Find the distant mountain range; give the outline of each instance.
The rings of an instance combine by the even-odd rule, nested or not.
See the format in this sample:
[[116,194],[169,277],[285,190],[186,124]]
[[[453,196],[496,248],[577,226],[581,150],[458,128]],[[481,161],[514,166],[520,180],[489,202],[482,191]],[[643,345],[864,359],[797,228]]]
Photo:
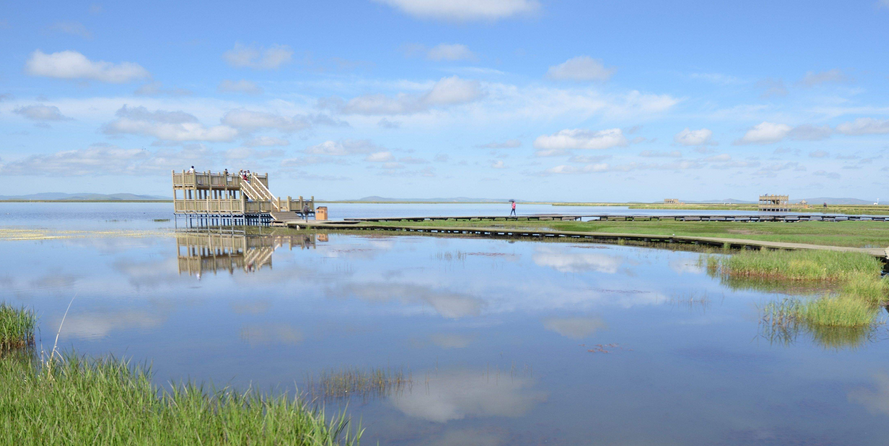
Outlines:
[[24,200],[47,201],[142,201],[165,200],[172,200],[172,197],[164,196],[142,195],[126,193],[107,194],[85,193],[76,193],[72,194],[66,193],[38,193],[36,194],[13,196],[0,195],[0,201],[7,200]]

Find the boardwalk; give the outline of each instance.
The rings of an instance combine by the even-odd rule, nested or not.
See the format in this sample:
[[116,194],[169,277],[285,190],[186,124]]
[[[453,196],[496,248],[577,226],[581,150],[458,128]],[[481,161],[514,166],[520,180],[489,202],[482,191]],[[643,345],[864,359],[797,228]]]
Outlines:
[[732,249],[764,249],[805,250],[819,250],[863,253],[883,259],[889,258],[889,248],[861,248],[795,243],[764,241],[732,238],[620,233],[572,231],[545,229],[533,229],[482,227],[473,227],[397,226],[391,225],[383,226],[354,222],[325,222],[304,221],[287,226],[299,229],[304,228],[356,231],[388,231],[426,234],[463,235],[497,238],[552,239],[572,239],[613,243],[619,243],[624,240],[636,242],[697,245],[721,248],[728,247]]
[[889,221],[889,215],[850,215],[828,214],[771,214],[767,213],[757,214],[700,214],[635,214],[631,215],[611,214],[590,214],[578,215],[556,214],[544,214],[522,215],[516,217],[502,216],[442,216],[420,217],[382,217],[345,219],[345,221],[364,222],[401,222],[454,221],[663,221],[712,221],[735,222],[784,222],[789,223],[805,221],[822,221],[827,222],[850,221]]

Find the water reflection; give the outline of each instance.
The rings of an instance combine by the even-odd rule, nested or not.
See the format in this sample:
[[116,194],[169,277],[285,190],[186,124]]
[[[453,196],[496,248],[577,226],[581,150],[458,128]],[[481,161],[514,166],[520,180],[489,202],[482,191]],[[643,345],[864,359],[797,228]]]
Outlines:
[[[303,234],[288,236],[249,236],[242,234],[186,232],[177,232],[176,240],[179,274],[186,273],[200,278],[206,272],[228,271],[231,275],[237,268],[246,272],[253,272],[264,267],[272,268],[272,254],[278,247],[287,246],[291,249],[298,247],[302,249],[315,249],[316,234]],[[327,235],[323,234],[321,241],[327,241]]]
[[543,320],[544,327],[561,335],[569,338],[579,340],[587,337],[599,330],[607,328],[606,324],[601,318],[595,317],[570,317],[564,318],[550,317]]
[[571,273],[596,272],[607,273],[612,274],[616,273],[622,264],[624,259],[620,257],[602,253],[576,252],[566,250],[560,246],[541,246],[536,248],[533,257],[534,263],[540,266],[546,266],[561,272]]
[[392,301],[408,304],[422,303],[431,307],[442,317],[454,319],[479,315],[486,304],[482,299],[468,294],[448,291],[433,287],[414,284],[373,282],[363,282],[344,285],[329,289],[328,296],[340,298],[355,297],[368,302],[386,303]]
[[[535,404],[546,400],[547,393],[534,388],[534,380],[528,376],[518,376],[513,373],[476,370],[457,370],[446,372],[430,372],[416,375],[413,391],[400,393],[390,397],[391,404],[407,416],[440,423],[471,417],[486,417],[490,416],[517,417],[527,414]],[[425,376],[423,383],[416,382],[420,376]]]
[[[889,375],[870,378],[885,362],[887,342],[874,342],[866,348],[846,348],[881,336],[795,327],[784,336],[795,341],[791,348],[775,348],[767,342],[750,342],[760,328],[756,304],[780,298],[749,287],[738,291],[700,268],[696,254],[625,246],[406,236],[368,237],[339,234],[279,237],[205,233],[170,233],[112,250],[106,246],[64,241],[0,242],[11,263],[1,270],[0,285],[30,293],[16,302],[36,307],[45,341],[53,336],[74,290],[79,293],[61,333],[67,345],[86,355],[112,354],[154,363],[158,384],[189,377],[225,385],[310,391],[331,411],[344,407],[367,428],[367,444],[423,445],[636,444],[752,444],[761,435],[790,440],[784,425],[815,438],[856,424],[845,444],[882,445],[888,432],[882,415],[868,418],[866,411],[885,414]],[[402,367],[402,375],[368,376],[369,371]],[[831,408],[828,414],[807,410],[814,402]],[[0,288],[12,300],[19,293]],[[523,364],[519,374],[509,364]]]
[[860,388],[852,390],[849,394],[849,400],[860,404],[869,410],[871,413],[889,415],[889,373],[883,372],[873,375],[873,387],[869,388]]

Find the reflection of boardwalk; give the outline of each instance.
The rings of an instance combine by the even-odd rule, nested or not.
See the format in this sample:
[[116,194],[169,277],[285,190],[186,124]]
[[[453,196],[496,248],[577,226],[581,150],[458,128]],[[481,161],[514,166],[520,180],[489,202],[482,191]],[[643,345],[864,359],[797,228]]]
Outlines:
[[315,248],[315,234],[303,234],[291,236],[249,236],[242,234],[230,234],[190,232],[181,232],[176,234],[178,265],[179,273],[186,273],[199,277],[206,272],[225,270],[232,274],[236,269],[251,272],[267,267],[272,268],[272,255],[275,250],[281,247],[308,249]]

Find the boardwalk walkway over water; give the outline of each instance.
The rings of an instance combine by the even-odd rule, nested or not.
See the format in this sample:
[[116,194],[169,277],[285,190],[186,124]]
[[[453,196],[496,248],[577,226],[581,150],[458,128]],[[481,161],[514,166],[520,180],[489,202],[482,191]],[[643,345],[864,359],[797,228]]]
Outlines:
[[354,218],[344,219],[349,222],[418,222],[451,221],[659,221],[663,220],[672,221],[713,221],[736,222],[784,222],[789,223],[805,221],[822,221],[827,222],[850,221],[889,221],[889,215],[855,215],[821,214],[812,213],[808,214],[775,214],[771,213],[747,214],[711,214],[698,213],[694,214],[634,214],[630,215],[614,214],[588,214],[578,215],[556,214],[543,214],[521,215],[515,217],[507,216],[443,216],[421,217],[388,217]]
[[[325,222],[299,221],[288,222],[286,226],[297,229],[315,229],[341,231],[371,231],[412,233],[436,235],[475,236],[494,238],[536,239],[541,240],[554,239],[612,243],[630,242],[697,245],[717,248],[748,249],[821,250],[847,252],[859,252],[883,259],[889,259],[889,248],[865,248],[768,241],[737,238],[650,234],[558,230],[546,228],[522,228],[480,227],[384,225],[374,224],[379,220],[367,221],[352,220],[338,222],[334,221]],[[393,220],[383,219],[389,222]]]

